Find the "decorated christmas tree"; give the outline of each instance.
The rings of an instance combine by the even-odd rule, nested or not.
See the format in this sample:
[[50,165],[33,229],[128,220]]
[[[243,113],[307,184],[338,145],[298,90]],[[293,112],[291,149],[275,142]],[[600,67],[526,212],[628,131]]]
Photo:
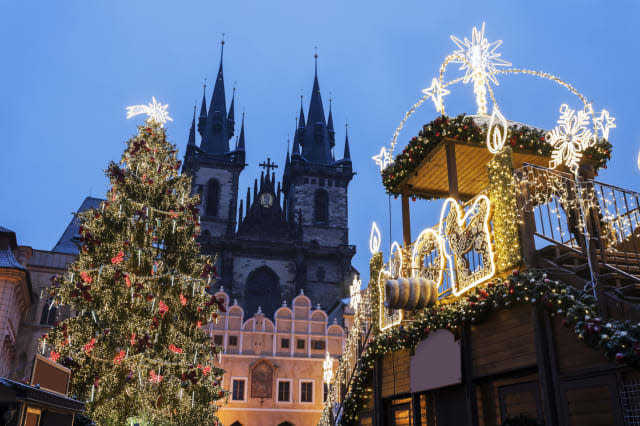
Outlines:
[[79,232],[82,244],[79,256],[64,275],[55,280],[52,290],[57,303],[70,306],[77,315],[58,324],[42,343],[51,347],[50,358],[72,369],[71,393],[87,402],[88,413],[98,424],[125,424],[134,419],[156,424],[217,424],[215,414],[219,403],[229,395],[221,387],[222,370],[213,365],[220,348],[213,345],[203,326],[216,318],[218,309],[225,309],[208,291],[216,278],[212,259],[200,255],[196,238],[199,232],[198,196],[191,196],[191,177],[179,173],[181,162],[176,159],[177,148],[168,142],[162,124],[167,117],[165,105],[165,117],[152,115],[129,142],[119,164],[111,163],[106,172],[111,184],[106,201],[97,209],[79,214],[81,224]]

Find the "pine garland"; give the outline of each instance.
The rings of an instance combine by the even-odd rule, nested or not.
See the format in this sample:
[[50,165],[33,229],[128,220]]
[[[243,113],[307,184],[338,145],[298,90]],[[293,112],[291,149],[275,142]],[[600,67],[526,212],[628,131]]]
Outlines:
[[340,419],[340,425],[354,425],[359,423],[359,413],[363,408],[375,361],[378,356],[405,349],[412,349],[432,332],[439,329],[456,330],[466,323],[476,324],[484,321],[496,310],[507,308],[517,304],[527,303],[544,308],[553,316],[557,315],[562,318],[563,325],[573,328],[578,338],[591,348],[601,350],[608,359],[624,363],[635,368],[640,368],[640,324],[627,321],[605,320],[598,316],[596,300],[590,295],[562,282],[551,280],[541,271],[531,270],[523,273],[516,271],[503,280],[486,284],[453,303],[430,308],[418,314],[410,325],[395,327],[379,334],[371,340],[359,360],[352,384],[343,402],[343,413]]
[[[445,138],[485,147],[487,127],[476,125],[472,118],[463,114],[453,118],[443,115],[424,125],[418,136],[413,137],[400,154],[396,156],[394,162],[382,171],[383,184],[388,194],[399,195],[398,185],[404,178],[418,167],[429,152]],[[526,152],[548,157],[551,155],[552,148],[545,140],[545,131],[526,126],[511,126],[507,135],[507,144],[516,152]],[[594,164],[595,169],[606,168],[606,163],[611,157],[612,146],[608,141],[603,139],[584,151],[583,157]]]

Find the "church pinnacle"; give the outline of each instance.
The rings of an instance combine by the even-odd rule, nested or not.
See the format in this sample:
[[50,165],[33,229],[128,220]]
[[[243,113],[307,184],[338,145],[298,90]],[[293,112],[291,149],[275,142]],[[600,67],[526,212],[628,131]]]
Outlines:
[[223,154],[229,151],[229,140],[233,134],[233,129],[229,130],[230,121],[233,117],[230,111],[231,118],[227,116],[223,70],[224,39],[221,43],[220,63],[208,112],[204,134],[202,139],[201,148],[205,151],[212,154]]

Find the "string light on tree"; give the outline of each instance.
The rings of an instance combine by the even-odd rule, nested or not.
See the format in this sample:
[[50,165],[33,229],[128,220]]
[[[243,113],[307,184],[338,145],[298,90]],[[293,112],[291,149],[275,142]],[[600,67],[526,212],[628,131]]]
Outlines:
[[155,97],[152,97],[152,102],[146,105],[135,105],[126,107],[127,113],[127,119],[129,119],[140,114],[148,114],[148,122],[156,121],[162,128],[167,121],[174,121],[169,115],[167,110],[168,108],[168,104],[162,105],[156,101]]
[[480,30],[473,26],[471,41],[465,37],[463,41],[452,35],[450,39],[460,48],[454,52],[450,62],[461,64],[460,70],[465,70],[465,74],[462,80],[465,84],[472,80],[474,84],[474,91],[478,108],[478,114],[487,115],[486,88],[489,80],[498,86],[499,84],[495,76],[498,66],[511,66],[511,63],[501,59],[501,54],[495,51],[502,43],[502,39],[491,43],[484,37],[485,26],[484,22]]

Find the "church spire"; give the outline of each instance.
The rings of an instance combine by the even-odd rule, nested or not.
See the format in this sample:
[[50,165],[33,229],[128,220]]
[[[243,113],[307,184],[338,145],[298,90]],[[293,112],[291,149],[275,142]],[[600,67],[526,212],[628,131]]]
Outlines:
[[242,116],[241,127],[238,145],[237,148],[238,151],[245,151],[245,142],[244,123],[244,113],[243,111]]
[[330,144],[330,148],[333,148],[335,145],[335,133],[333,124],[332,111],[332,100],[330,97],[329,102],[330,106],[328,118],[327,128],[329,139]]
[[195,127],[196,109],[196,105],[194,105],[193,119],[192,122],[189,134],[188,141],[187,145],[194,145],[195,147]]
[[317,72],[317,51],[315,56],[315,72],[312,93],[304,136],[302,143],[302,156],[308,161],[313,163],[328,164],[332,162],[330,141],[320,91]]
[[350,156],[350,151],[348,135],[348,124],[345,124],[345,142],[343,160],[346,160],[351,161]]
[[205,131],[201,147],[204,151],[214,154],[223,154],[229,151],[229,137],[223,72],[223,64],[224,38],[221,42],[221,51],[219,68],[208,113]]
[[235,95],[236,89],[234,84],[231,103],[228,114],[227,125],[229,138],[230,138],[234,135],[235,131],[235,118],[234,120],[235,115],[234,111]]
[[305,126],[305,119],[303,107],[303,95],[301,95],[300,98],[300,113],[297,126],[299,128],[304,128]]
[[200,113],[198,121],[198,132],[202,138],[205,132],[207,116],[206,97],[206,77],[203,86],[203,94],[201,106]]

